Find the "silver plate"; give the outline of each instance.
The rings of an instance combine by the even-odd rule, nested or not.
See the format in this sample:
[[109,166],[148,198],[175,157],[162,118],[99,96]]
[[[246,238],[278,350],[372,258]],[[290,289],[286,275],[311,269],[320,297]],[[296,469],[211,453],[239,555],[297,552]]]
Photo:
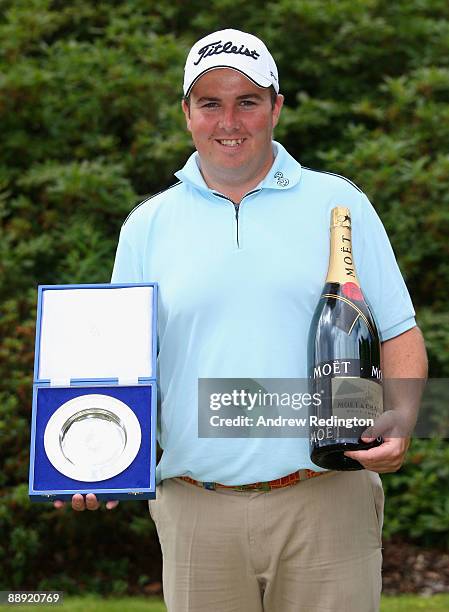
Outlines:
[[58,408],[50,418],[46,427],[44,437],[44,447],[48,458],[54,467],[64,475],[77,480],[89,482],[101,481],[115,476],[125,470],[135,458],[140,448],[141,440],[141,428],[135,413],[123,402],[115,398],[99,394],[86,394],[68,401]]

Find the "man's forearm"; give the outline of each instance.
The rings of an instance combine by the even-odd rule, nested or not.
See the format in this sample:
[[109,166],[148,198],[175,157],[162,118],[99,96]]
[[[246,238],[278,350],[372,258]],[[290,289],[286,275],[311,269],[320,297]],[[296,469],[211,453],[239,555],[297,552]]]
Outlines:
[[[382,473],[397,471],[401,466],[405,458],[417,417],[421,397],[427,376],[427,357],[422,333],[417,326],[383,343],[381,352],[384,381],[384,412],[376,422],[372,429],[371,435],[375,437],[381,434],[384,439],[384,443],[377,447],[367,450],[346,452],[345,455],[359,461],[365,468]],[[366,441],[371,440],[370,436],[363,436]]]
[[423,379],[427,379],[428,366],[427,355],[423,335],[418,327],[414,327],[400,335],[383,342],[381,348],[381,355],[383,375],[385,379],[395,379],[404,378]]
[[422,394],[424,390],[428,369],[427,356],[423,336],[419,328],[415,327],[406,332],[383,343],[382,348],[382,362],[384,381],[384,410],[394,410],[396,414],[396,435],[406,438],[411,437],[417,418]]

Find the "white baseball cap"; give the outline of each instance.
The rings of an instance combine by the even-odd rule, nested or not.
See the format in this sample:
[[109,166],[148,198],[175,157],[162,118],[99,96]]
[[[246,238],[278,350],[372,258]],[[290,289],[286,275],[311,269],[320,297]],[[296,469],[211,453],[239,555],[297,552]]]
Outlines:
[[184,72],[184,81],[183,86],[184,96],[188,96],[195,83],[202,75],[211,70],[221,68],[229,68],[240,72],[260,87],[268,87],[273,86],[276,92],[279,93],[278,71],[272,56],[263,42],[255,36],[235,29],[226,29],[209,34],[194,44],[187,57]]

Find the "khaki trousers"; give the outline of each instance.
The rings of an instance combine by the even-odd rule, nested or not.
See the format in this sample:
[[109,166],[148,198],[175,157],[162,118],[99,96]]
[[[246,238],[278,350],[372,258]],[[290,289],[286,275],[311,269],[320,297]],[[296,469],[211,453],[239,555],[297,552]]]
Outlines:
[[383,492],[379,475],[364,470],[353,472],[334,472],[281,489],[267,492],[241,492],[226,490],[209,491],[177,479],[164,480],[157,490],[157,499],[149,502],[150,511],[157,528],[163,555],[163,581],[165,601],[169,612],[378,612],[380,603],[381,581],[381,532],[383,517]]

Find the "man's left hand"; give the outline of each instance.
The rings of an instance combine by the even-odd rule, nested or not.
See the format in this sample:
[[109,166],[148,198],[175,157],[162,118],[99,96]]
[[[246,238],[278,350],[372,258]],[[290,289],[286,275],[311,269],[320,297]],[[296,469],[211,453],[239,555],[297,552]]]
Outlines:
[[[383,473],[394,472],[400,469],[404,461],[410,442],[410,438],[398,437],[384,437],[384,441],[381,445],[368,450],[350,451],[344,452],[345,456],[349,457],[356,460],[365,468],[374,472]],[[369,442],[374,439],[362,437],[363,442]]]

